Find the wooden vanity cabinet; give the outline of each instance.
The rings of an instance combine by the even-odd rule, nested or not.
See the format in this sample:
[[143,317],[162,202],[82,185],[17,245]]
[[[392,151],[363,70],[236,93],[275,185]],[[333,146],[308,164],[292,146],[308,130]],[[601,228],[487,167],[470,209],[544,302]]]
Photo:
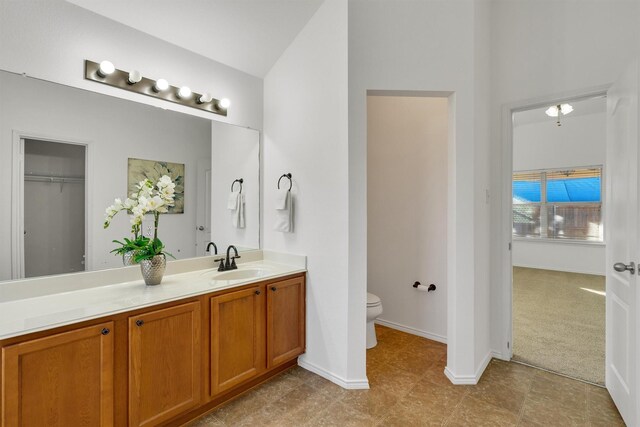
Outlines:
[[241,290],[227,293],[210,298],[210,344],[211,366],[210,370],[211,396],[217,395],[244,382],[261,374],[265,369],[265,319],[264,286],[256,286]]
[[2,427],[27,426],[98,426],[105,427],[113,425],[114,411],[114,356],[113,321],[103,323],[25,341],[2,348],[2,414],[1,423]]
[[222,404],[230,399],[294,365],[305,347],[305,274],[299,274],[170,302],[58,328],[0,341],[1,360],[0,379],[0,427],[37,426],[180,426]]
[[129,317],[129,426],[151,426],[156,425],[201,404],[201,329],[200,302],[192,302]]
[[267,285],[267,368],[273,368],[305,352],[305,285],[304,276],[300,276]]

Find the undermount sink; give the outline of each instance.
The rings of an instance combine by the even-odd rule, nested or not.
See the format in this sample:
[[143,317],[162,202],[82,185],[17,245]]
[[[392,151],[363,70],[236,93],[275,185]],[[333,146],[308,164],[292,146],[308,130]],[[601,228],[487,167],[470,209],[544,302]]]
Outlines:
[[223,280],[240,280],[258,278],[263,277],[271,273],[271,269],[261,268],[244,268],[246,269],[241,269],[222,272],[213,276],[212,280],[216,281]]

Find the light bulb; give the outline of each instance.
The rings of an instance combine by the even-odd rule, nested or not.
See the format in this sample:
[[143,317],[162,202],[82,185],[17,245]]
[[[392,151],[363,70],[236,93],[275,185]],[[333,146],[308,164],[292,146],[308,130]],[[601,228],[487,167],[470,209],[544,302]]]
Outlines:
[[142,77],[142,75],[139,71],[135,70],[133,70],[129,72],[128,81],[129,84],[135,84],[141,81]]
[[168,89],[169,85],[169,83],[164,79],[158,79],[153,87],[153,90],[156,92],[160,92],[165,90]]
[[231,103],[229,99],[228,98],[224,98],[220,100],[218,104],[220,108],[227,109],[230,105]]
[[213,99],[211,94],[206,92],[205,91],[197,100],[197,102],[200,104],[211,102],[212,100]]
[[97,72],[99,76],[104,78],[105,77],[110,74],[112,74],[115,70],[114,64],[107,60],[103,61],[99,64],[99,68]]
[[182,99],[187,99],[191,97],[192,93],[191,89],[190,88],[186,86],[182,86],[179,90],[178,93],[178,97]]
[[561,113],[564,115],[566,115],[572,112],[573,111],[573,107],[569,104],[562,104],[561,107]]
[[557,117],[558,115],[558,107],[556,106],[550,106],[545,112],[548,116],[553,117]]

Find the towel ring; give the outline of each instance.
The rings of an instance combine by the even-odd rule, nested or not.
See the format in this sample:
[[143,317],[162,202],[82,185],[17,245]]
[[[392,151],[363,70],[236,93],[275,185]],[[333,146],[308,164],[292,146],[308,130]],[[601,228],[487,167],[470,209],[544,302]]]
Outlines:
[[278,181],[277,188],[280,189],[280,182],[282,178],[286,178],[289,179],[290,183],[290,186],[288,191],[291,191],[292,187],[292,174],[290,173],[286,173],[281,176]]
[[233,193],[233,189],[236,182],[238,182],[240,185],[240,193],[242,192],[243,178],[239,178],[239,179],[234,180],[231,186],[231,190]]

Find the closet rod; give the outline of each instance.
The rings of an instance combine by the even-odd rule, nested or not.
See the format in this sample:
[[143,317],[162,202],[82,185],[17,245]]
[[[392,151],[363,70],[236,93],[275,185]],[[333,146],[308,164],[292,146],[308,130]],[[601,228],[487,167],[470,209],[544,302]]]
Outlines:
[[31,175],[25,175],[24,177],[25,181],[43,182],[60,183],[80,183],[86,180],[82,177],[75,177],[53,176]]

